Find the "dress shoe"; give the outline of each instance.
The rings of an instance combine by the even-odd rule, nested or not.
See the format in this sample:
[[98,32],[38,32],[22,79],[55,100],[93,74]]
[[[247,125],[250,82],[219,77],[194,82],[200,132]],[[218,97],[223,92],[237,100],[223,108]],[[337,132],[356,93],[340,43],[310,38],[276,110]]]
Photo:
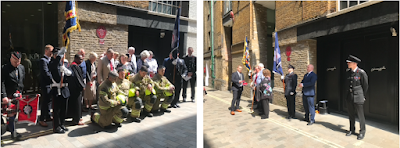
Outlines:
[[14,140],[21,140],[22,135],[18,134],[20,133],[14,133],[16,134],[11,134],[11,138]]
[[346,134],[346,136],[352,136],[350,135],[355,134],[355,132],[353,131],[348,131]]
[[237,112],[243,112],[239,109],[236,109]]
[[308,122],[307,126],[308,125],[311,125],[316,122]]
[[291,119],[291,117],[289,116],[287,116],[286,119]]
[[48,127],[47,123],[43,121],[39,121],[39,125],[43,127]]
[[260,117],[262,118],[260,119],[268,119],[268,117],[264,115]]
[[165,112],[170,113],[172,111],[170,110],[164,109],[160,109],[160,112]]
[[180,106],[176,104],[176,106],[175,104],[176,108],[180,108]]
[[293,119],[298,119],[294,116],[290,117]]
[[364,138],[365,134],[360,133],[357,137],[357,140],[362,140]]
[[184,97],[182,102],[186,102],[186,97],[185,99]]
[[61,134],[66,132],[60,127],[58,127],[54,130],[52,131],[55,133],[61,133]]
[[64,125],[61,125],[60,128],[65,131],[68,131],[68,127],[67,129]]
[[302,121],[310,122],[309,119],[303,119]]
[[231,111],[231,115],[235,115],[235,112],[233,111]]
[[192,99],[192,102],[195,103],[195,101],[196,100]]

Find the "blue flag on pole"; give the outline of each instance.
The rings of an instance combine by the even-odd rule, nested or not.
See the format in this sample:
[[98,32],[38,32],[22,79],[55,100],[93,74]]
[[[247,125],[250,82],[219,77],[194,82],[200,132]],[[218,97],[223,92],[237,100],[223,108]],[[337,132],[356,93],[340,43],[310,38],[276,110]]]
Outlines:
[[275,73],[279,73],[277,74],[283,75],[282,65],[281,62],[281,58],[279,45],[278,40],[278,35],[279,34],[275,33],[275,42],[274,55],[274,59],[273,72]]
[[248,71],[251,70],[250,60],[250,56],[248,46],[248,44],[247,35],[244,42],[244,50],[243,54],[242,63],[244,64]]
[[81,30],[79,23],[78,16],[76,12],[76,2],[74,1],[67,1],[66,4],[66,6],[64,14],[66,21],[66,23],[64,27],[63,34],[63,46],[68,47],[69,43],[69,39],[70,35],[71,32],[77,29]]
[[180,8],[177,8],[177,16],[176,16],[174,29],[172,34],[171,49],[173,49],[179,47],[179,33],[180,17],[179,19],[180,15]]

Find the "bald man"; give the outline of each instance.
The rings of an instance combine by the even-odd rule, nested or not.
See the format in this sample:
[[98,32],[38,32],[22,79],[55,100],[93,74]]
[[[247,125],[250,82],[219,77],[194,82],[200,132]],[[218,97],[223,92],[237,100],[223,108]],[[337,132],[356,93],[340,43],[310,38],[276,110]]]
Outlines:
[[[310,64],[310,65],[307,66],[307,74],[305,74],[303,79],[299,85],[299,87],[302,87],[303,98],[303,105],[305,112],[305,121],[309,122],[308,123],[307,125],[313,125],[311,124],[315,123],[315,108],[314,104],[315,88],[315,84],[317,80],[317,75],[313,72],[314,68],[314,66]],[[310,115],[311,113],[311,117]]]

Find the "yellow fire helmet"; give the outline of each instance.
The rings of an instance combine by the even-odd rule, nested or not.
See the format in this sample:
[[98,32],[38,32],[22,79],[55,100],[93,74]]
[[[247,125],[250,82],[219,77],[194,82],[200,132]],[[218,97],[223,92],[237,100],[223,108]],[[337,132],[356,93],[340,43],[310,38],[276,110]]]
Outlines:
[[127,97],[125,95],[121,94],[119,94],[118,96],[117,94],[116,100],[120,102],[122,106],[123,104],[123,106],[127,104],[126,103]]

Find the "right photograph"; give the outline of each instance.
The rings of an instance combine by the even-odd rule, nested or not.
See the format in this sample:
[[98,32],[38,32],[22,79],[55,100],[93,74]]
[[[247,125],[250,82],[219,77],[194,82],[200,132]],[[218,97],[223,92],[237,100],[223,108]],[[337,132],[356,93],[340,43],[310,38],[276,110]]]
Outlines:
[[203,52],[204,78],[203,125],[204,147],[218,148],[231,147],[275,147],[279,148],[318,147],[332,147],[336,148],[355,147],[376,147],[399,148],[399,1],[337,1],[203,1],[203,8]]

